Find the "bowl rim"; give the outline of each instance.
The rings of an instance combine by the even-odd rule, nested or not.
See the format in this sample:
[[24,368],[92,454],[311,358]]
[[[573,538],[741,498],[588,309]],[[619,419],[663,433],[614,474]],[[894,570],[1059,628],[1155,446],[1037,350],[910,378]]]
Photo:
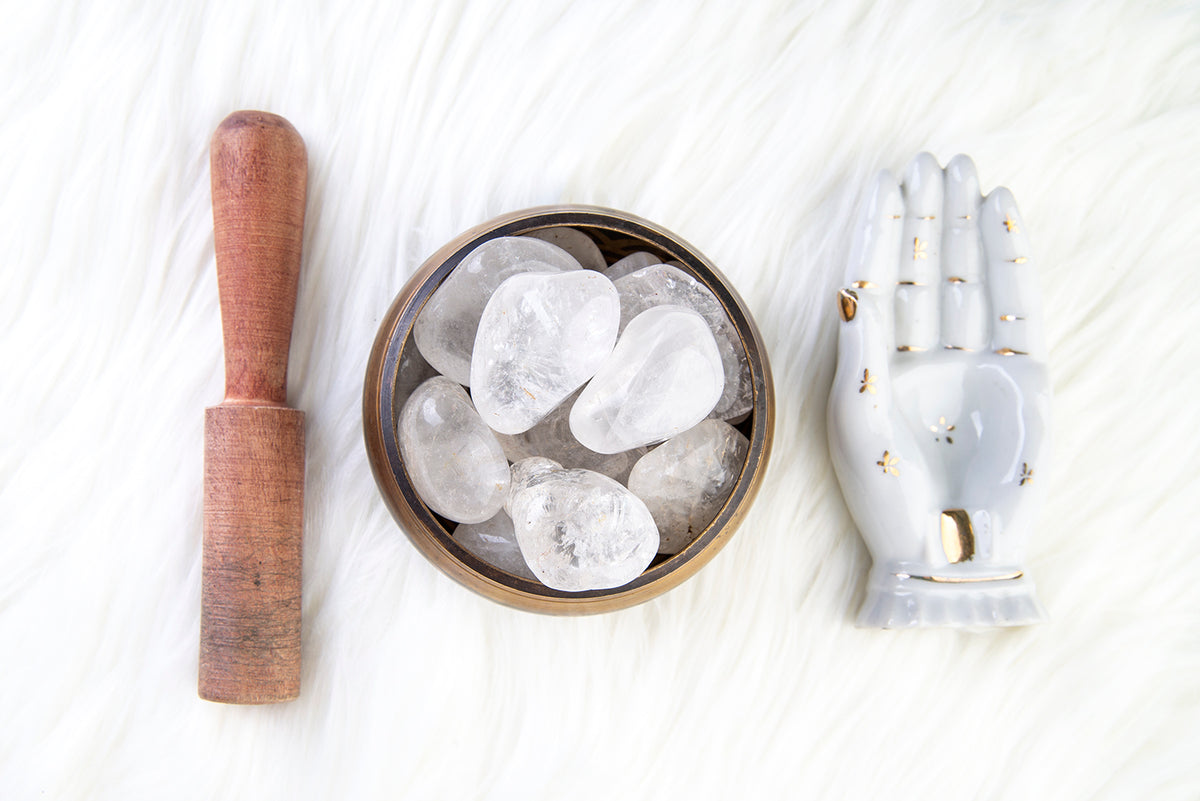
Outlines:
[[[631,607],[668,591],[694,575],[720,551],[739,527],[760,487],[770,457],[774,425],[773,381],[762,337],[742,298],[718,269],[692,245],[658,225],[629,213],[599,206],[553,204],[506,213],[465,231],[437,250],[411,275],[382,320],[368,361],[363,393],[363,430],[368,459],[384,502],[406,536],[428,560],[457,582],[490,599],[522,610],[561,615],[593,614]],[[753,394],[747,461],[729,498],[711,524],[682,551],[646,569],[639,577],[619,588],[566,593],[508,573],[476,557],[456,542],[417,495],[405,473],[396,433],[395,385],[400,356],[419,312],[439,285],[468,253],[488,239],[527,234],[540,229],[560,227],[584,228],[647,243],[679,264],[715,294],[738,333],[750,364]]]

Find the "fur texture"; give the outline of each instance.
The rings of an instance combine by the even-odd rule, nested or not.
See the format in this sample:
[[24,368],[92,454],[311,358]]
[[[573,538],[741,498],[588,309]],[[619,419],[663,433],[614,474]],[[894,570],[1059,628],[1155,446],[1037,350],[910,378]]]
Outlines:
[[[215,3],[7,3],[0,32],[0,368],[0,718],[0,798],[781,798],[1193,799],[1200,795],[1200,564],[1195,454],[1200,438],[1196,187],[1200,178],[1200,14],[1194,4],[905,2],[593,2]],[[377,495],[362,445],[360,406],[364,366],[379,319],[415,267],[454,234],[505,211],[560,201],[613,205],[659,222],[695,244],[722,268],[755,312],[773,362],[778,416],[773,460],[756,506],[730,545],[691,582],[639,608],[590,619],[556,619],[508,610],[475,596],[438,572],[410,546]],[[1027,564],[1052,619],[1040,627],[991,633],[854,629],[869,561],[833,479],[823,422],[835,346],[834,299],[858,202],[876,169],[899,169],[920,150],[974,156],[985,190],[1006,183],[1020,202],[1041,267],[1055,396],[1056,463]],[[309,416],[303,697],[274,708],[229,708],[196,699],[203,407],[220,402],[223,376],[210,214],[207,138],[227,112],[250,106],[288,116],[309,144],[310,197],[289,399]]]

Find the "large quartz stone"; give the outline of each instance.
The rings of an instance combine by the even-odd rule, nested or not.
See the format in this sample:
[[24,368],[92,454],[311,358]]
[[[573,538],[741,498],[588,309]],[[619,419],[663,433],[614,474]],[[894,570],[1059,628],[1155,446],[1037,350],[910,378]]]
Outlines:
[[486,241],[466,256],[431,296],[416,319],[413,334],[418,347],[427,361],[442,374],[464,385],[470,383],[470,361],[480,317],[489,299],[502,282],[514,275],[531,272],[558,272],[581,269],[579,263],[561,248],[538,239],[527,237],[502,237]]
[[621,314],[620,302],[612,282],[596,271],[578,270],[561,273],[533,273],[513,276],[500,285],[487,304],[480,320],[471,362],[471,396],[483,420],[495,431],[515,435],[532,427],[593,375],[612,351]]
[[586,469],[601,473],[624,484],[634,464],[647,452],[647,448],[642,447],[614,454],[603,454],[590,450],[579,442],[571,432],[569,421],[570,411],[581,390],[565,400],[541,421],[527,431],[517,435],[498,434],[497,437],[508,459],[513,462],[536,456],[543,456],[553,460],[563,467]]
[[604,275],[614,282],[624,276],[651,265],[661,263],[660,259],[652,254],[642,251],[638,251],[617,261],[604,270]]
[[404,466],[418,495],[433,511],[459,523],[478,523],[493,517],[501,508],[508,494],[510,479],[508,463],[492,431],[483,423],[462,387],[448,378],[436,376],[419,385],[404,405],[398,423],[398,437]]
[[572,434],[586,447],[601,453],[617,453],[661,441],[695,426],[708,415],[721,395],[724,384],[724,372],[718,348],[707,322],[693,310],[677,306],[657,306],[641,313],[627,325],[615,348],[571,408],[569,419]]
[[538,579],[548,586],[562,591],[579,591],[619,587],[636,578],[649,565],[657,550],[659,537],[652,517],[642,501],[613,479],[590,471],[573,469],[539,474],[525,487],[513,493],[510,505],[516,537],[526,561]]
[[485,562],[514,575],[533,581],[537,580],[525,561],[516,540],[513,525],[510,517],[503,511],[486,521],[479,523],[458,525],[453,534],[453,538],[467,550]]
[[563,249],[579,262],[583,268],[602,272],[606,267],[606,262],[602,253],[596,243],[586,234],[580,230],[568,227],[558,227],[534,231],[527,235],[553,244]]
[[628,488],[649,507],[660,533],[659,553],[674,554],[681,550],[706,528],[716,516],[730,495],[744,465],[749,446],[747,438],[727,423],[714,419],[707,419],[687,431],[672,438],[640,459],[629,476]]
[[740,338],[720,303],[710,290],[684,271],[669,264],[659,264],[646,267],[613,280],[620,295],[622,307],[622,328],[645,309],[664,304],[678,305],[693,309],[705,319],[711,328],[720,352],[725,376],[724,392],[712,412],[712,416],[724,420],[740,418],[750,411],[753,403],[752,382],[749,366]]

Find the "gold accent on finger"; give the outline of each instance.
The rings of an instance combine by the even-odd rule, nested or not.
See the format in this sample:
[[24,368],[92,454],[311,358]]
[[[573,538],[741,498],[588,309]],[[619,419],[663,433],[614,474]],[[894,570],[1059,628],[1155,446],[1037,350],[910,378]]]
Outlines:
[[942,547],[948,561],[952,564],[970,561],[975,553],[975,537],[970,517],[964,509],[951,509],[941,511],[940,524]]
[[921,241],[919,237],[915,237],[913,247],[913,260],[925,260],[928,258],[927,249],[927,243]]
[[1023,264],[1028,261],[1027,257],[1023,256],[1019,256],[1013,259],[1007,261],[1010,263],[1019,264]]
[[1012,233],[1020,231],[1015,220],[1012,219],[1010,215],[1006,212],[1006,216],[1003,222],[1008,232]]
[[927,216],[923,216],[917,217],[918,220],[925,221],[931,221],[937,218],[935,215],[931,215]]
[[853,290],[844,288],[839,290],[838,299],[840,315],[843,321],[848,322],[852,321],[856,315],[858,304],[858,296]]
[[972,215],[967,214],[969,215],[963,215],[958,218],[958,219],[967,220],[971,220],[973,219]]
[[928,349],[922,347],[906,345],[897,346],[896,350],[902,352],[924,352]]
[[1004,314],[999,317],[1000,321],[1008,322],[1015,321],[1022,321],[1026,319],[1024,317],[1011,314]]
[[1034,471],[1030,469],[1027,463],[1023,461],[1021,476],[1020,474],[1019,486],[1023,486],[1027,483],[1031,482],[1033,477]]
[[1029,353],[1006,347],[1002,347],[994,352],[1003,356],[1027,355]]
[[877,389],[875,385],[876,377],[869,374],[869,369],[864,369],[859,394],[861,394],[865,392],[873,395],[877,393]]
[[890,219],[896,220],[897,219],[901,219],[901,215],[892,215],[891,214]]
[[965,279],[958,276],[951,276],[946,280],[950,283],[955,284],[964,284],[969,282]]
[[926,284],[922,282],[903,280],[905,281],[898,281],[896,282],[898,286],[926,286]]
[[950,345],[948,344],[944,346],[944,349],[949,350],[965,352],[975,352],[976,349],[962,346]]
[[959,584],[1014,580],[1023,578],[1023,571],[1013,571],[1009,573],[990,576],[948,576],[920,575],[900,572],[892,574],[901,579],[912,579],[937,583]]
[[860,280],[852,283],[852,287],[857,288],[865,288],[870,289],[877,288],[875,284],[869,281],[864,281]]
[[881,467],[885,475],[890,474],[896,476],[900,475],[898,469],[895,465],[899,462],[898,458],[889,454],[889,451],[885,450],[881,459],[876,462],[877,466]]

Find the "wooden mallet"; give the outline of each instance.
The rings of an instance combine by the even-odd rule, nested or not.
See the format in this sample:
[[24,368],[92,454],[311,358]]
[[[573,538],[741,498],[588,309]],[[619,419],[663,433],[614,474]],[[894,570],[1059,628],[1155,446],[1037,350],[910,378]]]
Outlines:
[[237,111],[221,122],[211,142],[211,170],[215,247],[225,355],[226,393],[222,404],[206,409],[202,604],[199,667],[199,696],[210,701],[246,704],[270,703],[293,699],[299,695],[301,655],[301,580],[305,454],[304,413],[286,406],[287,365],[297,293],[306,197],[307,163],[305,144],[291,124],[279,116],[257,111]]

